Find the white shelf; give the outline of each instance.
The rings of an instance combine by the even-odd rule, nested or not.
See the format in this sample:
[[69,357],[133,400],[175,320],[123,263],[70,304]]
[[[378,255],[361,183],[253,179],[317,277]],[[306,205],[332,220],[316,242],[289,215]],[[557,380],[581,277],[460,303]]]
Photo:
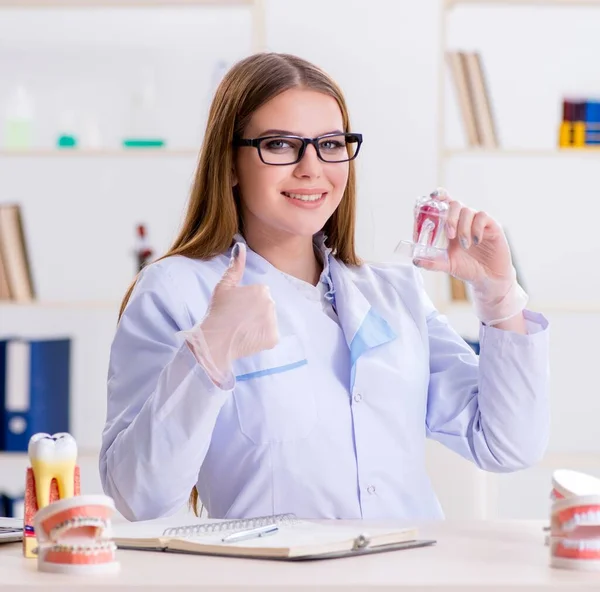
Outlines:
[[0,8],[60,8],[64,7],[77,8],[95,8],[100,7],[125,8],[138,7],[142,8],[151,7],[161,7],[165,8],[178,7],[211,6],[251,6],[255,4],[255,0],[0,0]]
[[548,6],[581,7],[600,6],[600,0],[445,0],[445,9],[451,9],[460,5],[475,5],[479,6],[490,5],[506,5],[511,7],[526,6]]
[[20,301],[12,301],[0,300],[0,307],[15,308],[61,309],[75,309],[88,310],[92,309],[101,310],[117,310],[120,306],[120,302],[114,301],[78,301],[74,300],[70,301]]
[[556,157],[566,157],[570,158],[583,157],[600,157],[600,146],[597,148],[592,147],[572,148],[540,149],[497,148],[499,149],[473,148],[469,148],[447,149],[443,151],[444,158],[473,157]]
[[0,9],[62,9],[67,8],[84,10],[102,8],[122,9],[133,8],[145,9],[156,8],[168,9],[213,7],[217,8],[238,7],[249,7],[252,11],[252,47],[255,52],[264,51],[266,47],[265,0],[0,0]]
[[51,148],[47,149],[15,150],[0,150],[0,158],[113,158],[133,158],[148,157],[152,158],[183,157],[196,158],[199,153],[199,149],[138,148],[122,149],[81,149],[77,148],[71,149],[58,149]]

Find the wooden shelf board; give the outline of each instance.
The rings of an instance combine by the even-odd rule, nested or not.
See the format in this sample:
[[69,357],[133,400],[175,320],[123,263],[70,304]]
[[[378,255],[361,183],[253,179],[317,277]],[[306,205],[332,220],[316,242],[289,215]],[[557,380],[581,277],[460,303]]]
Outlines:
[[200,149],[164,149],[160,148],[136,149],[51,149],[11,150],[0,150],[0,158],[82,158],[86,157],[97,158],[141,158],[148,157],[152,158],[171,157],[197,157]]

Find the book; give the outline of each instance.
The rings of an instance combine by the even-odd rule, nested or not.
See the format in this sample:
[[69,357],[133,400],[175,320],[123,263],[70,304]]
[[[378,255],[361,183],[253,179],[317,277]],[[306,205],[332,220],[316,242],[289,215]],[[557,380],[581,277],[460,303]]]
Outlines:
[[[360,521],[352,522],[298,520],[292,513],[238,520],[203,520],[193,524],[165,528],[165,524],[162,520],[113,525],[113,541],[120,549],[148,550],[210,555],[286,560],[326,559],[433,545],[435,540],[417,540],[417,530],[412,527],[401,528],[381,526],[365,528]],[[277,531],[269,535],[233,542],[224,541],[227,536],[270,524],[277,526]]]
[[461,280],[453,276],[449,276],[450,284],[451,301],[468,301],[468,296],[467,289],[465,283]]
[[446,59],[454,86],[456,92],[456,96],[467,140],[469,146],[477,146],[481,144],[481,133],[478,127],[478,123],[474,111],[473,101],[468,74],[466,59],[466,53],[459,51],[448,51],[446,54]]
[[35,297],[35,293],[25,236],[22,212],[19,204],[0,204],[0,255],[1,259],[0,272],[0,291],[3,299],[9,299],[21,302],[32,301]]
[[492,149],[497,148],[499,144],[498,136],[487,79],[483,65],[482,55],[478,52],[465,52],[464,56],[473,108],[479,134],[480,143],[483,148]]

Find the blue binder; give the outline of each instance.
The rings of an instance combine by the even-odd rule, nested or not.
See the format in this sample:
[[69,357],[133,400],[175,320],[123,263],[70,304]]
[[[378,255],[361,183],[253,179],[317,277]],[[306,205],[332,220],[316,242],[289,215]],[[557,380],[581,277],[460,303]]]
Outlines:
[[37,432],[53,433],[70,431],[70,372],[71,340],[67,338],[59,339],[39,339],[35,340],[13,338],[0,341],[0,449],[7,451],[26,451],[30,437]]
[[465,338],[464,337],[465,342],[472,348],[475,353],[475,354],[479,355],[480,353],[480,345],[479,341],[475,341]]
[[19,518],[24,518],[24,496],[23,494],[13,497],[7,494],[2,494],[2,504],[0,507],[0,516],[4,517]]

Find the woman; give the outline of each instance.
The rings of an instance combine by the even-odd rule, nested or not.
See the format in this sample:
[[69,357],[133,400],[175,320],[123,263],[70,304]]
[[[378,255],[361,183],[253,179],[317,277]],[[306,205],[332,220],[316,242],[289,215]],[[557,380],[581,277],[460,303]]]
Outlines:
[[108,414],[99,464],[104,488],[128,520],[150,519],[175,513],[189,494],[195,507],[199,496],[214,519],[292,512],[304,518],[429,519],[443,516],[424,466],[425,437],[436,439],[485,470],[501,472],[526,468],[543,456],[548,436],[548,338],[545,318],[525,310],[526,297],[516,282],[508,246],[499,225],[483,212],[476,213],[441,193],[450,206],[448,232],[451,240],[448,267],[422,262],[422,266],[447,271],[472,284],[475,308],[482,322],[480,359],[435,310],[413,265],[378,266],[360,263],[354,247],[356,201],[354,163],[363,138],[352,130],[342,92],[320,69],[294,56],[259,53],[238,63],[225,77],[214,98],[188,212],[181,233],[166,256],[144,268],[125,299],[111,352],[108,386]]

